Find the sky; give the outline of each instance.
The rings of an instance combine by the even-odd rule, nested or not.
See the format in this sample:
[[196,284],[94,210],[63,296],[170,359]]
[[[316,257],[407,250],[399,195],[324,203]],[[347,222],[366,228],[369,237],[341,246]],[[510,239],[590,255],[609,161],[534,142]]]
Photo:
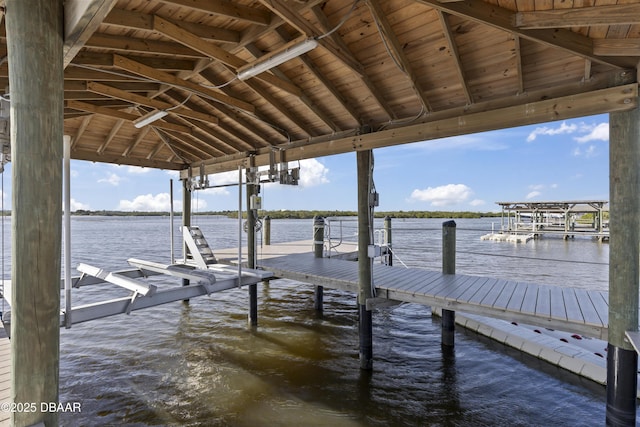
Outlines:
[[[380,201],[377,211],[439,210],[487,212],[500,210],[496,202],[511,201],[609,200],[609,145],[608,114],[583,118],[415,143],[374,150],[374,182]],[[170,211],[170,180],[173,179],[175,212],[182,210],[182,188],[177,172],[71,160],[71,210]],[[299,186],[272,184],[262,185],[261,192],[264,210],[357,210],[357,185],[355,152],[290,163],[290,167],[301,166]],[[192,207],[194,212],[238,210],[238,186],[231,186],[193,192]],[[2,200],[5,209],[11,209],[11,164],[7,164],[3,176]],[[223,174],[209,175],[211,184],[237,183],[238,171]]]

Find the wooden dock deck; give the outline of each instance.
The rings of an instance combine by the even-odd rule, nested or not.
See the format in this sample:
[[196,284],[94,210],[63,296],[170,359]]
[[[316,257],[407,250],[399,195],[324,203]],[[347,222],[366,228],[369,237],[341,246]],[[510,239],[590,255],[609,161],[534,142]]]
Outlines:
[[[377,298],[421,304],[561,330],[606,340],[608,329],[608,292],[512,281],[463,274],[445,275],[440,272],[417,268],[393,267],[375,263],[372,272]],[[358,262],[332,258],[315,258],[311,252],[312,241],[263,246],[258,262],[259,267],[273,272],[275,276],[326,287],[356,292],[358,288]],[[230,250],[215,251],[217,256],[234,263],[238,254]]]

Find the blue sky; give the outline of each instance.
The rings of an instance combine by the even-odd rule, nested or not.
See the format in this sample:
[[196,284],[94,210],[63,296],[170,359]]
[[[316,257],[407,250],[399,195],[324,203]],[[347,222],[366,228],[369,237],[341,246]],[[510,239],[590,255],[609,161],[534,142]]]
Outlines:
[[[590,117],[416,143],[374,150],[374,182],[380,197],[379,211],[404,210],[497,211],[496,201],[608,199],[608,151],[609,145],[608,114]],[[176,172],[76,161],[71,162],[71,209],[143,211],[169,211],[170,178],[174,179],[174,205],[177,212],[181,210],[181,186]],[[300,162],[301,179],[300,186],[262,185],[263,208],[270,210],[291,209],[356,210],[356,153],[349,153]],[[234,210],[238,208],[237,187],[226,187],[195,192],[193,200],[194,211]],[[11,164],[5,168],[3,197],[5,210],[11,207]],[[237,182],[238,171],[210,176],[210,181],[217,183]]]

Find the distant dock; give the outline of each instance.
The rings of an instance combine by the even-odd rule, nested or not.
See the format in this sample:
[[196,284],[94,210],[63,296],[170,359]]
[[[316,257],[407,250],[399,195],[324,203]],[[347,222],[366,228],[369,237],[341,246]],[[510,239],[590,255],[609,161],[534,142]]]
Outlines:
[[601,242],[609,240],[608,220],[604,219],[608,201],[600,200],[584,200],[582,201],[512,202],[496,202],[502,210],[500,231],[481,236],[481,240],[509,241],[518,243],[527,241],[545,235],[561,236],[565,240],[580,236],[594,237]]

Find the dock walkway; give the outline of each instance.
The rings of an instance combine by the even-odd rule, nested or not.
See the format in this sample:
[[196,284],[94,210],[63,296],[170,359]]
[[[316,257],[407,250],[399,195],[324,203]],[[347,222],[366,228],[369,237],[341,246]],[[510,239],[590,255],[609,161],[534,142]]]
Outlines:
[[[512,281],[464,274],[445,275],[440,272],[423,269],[390,266],[374,263],[372,274],[377,298],[403,302],[415,303],[566,331],[606,340],[608,329],[608,292]],[[358,292],[358,263],[337,258],[315,258],[310,251],[313,243],[305,241],[266,246],[262,248],[262,255],[258,261],[259,266],[279,277],[331,288]],[[233,257],[234,253],[230,250],[217,250],[218,258]]]

